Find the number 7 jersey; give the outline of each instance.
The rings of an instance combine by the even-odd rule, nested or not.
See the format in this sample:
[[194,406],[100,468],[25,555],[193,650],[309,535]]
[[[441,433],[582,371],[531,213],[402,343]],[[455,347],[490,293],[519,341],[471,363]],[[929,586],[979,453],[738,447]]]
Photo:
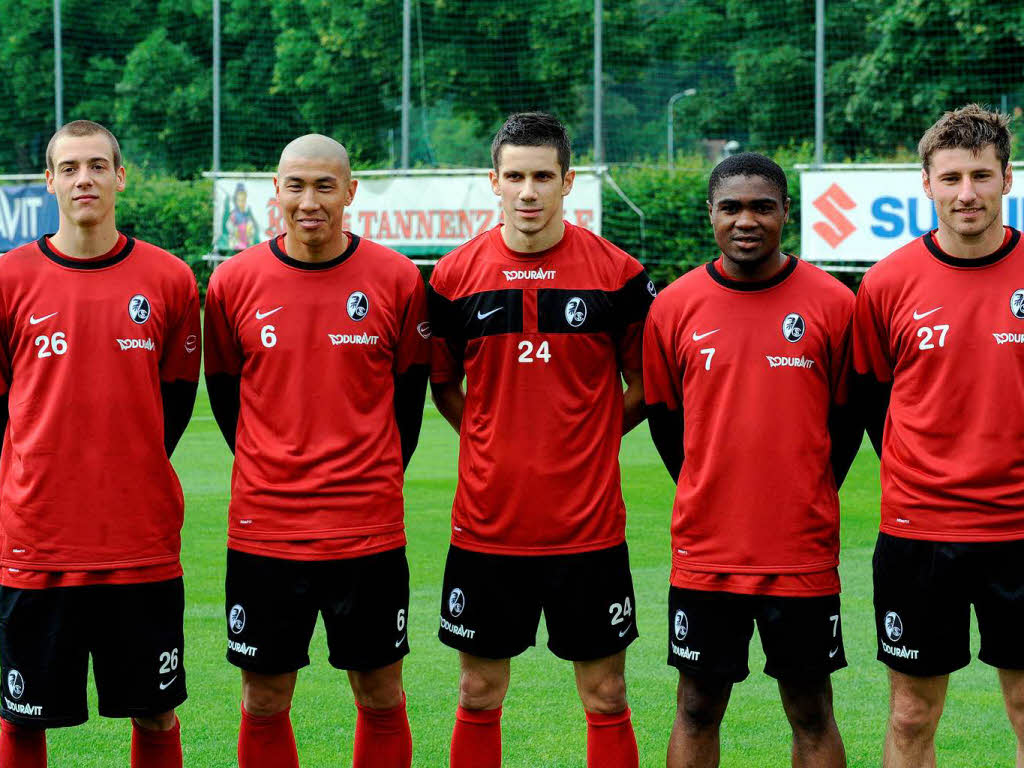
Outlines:
[[584,229],[566,223],[564,236],[553,248],[538,254],[521,254],[507,248],[499,226],[460,247],[439,262],[432,275],[429,297],[435,342],[431,378],[434,383],[460,382],[465,374],[467,391],[460,438],[459,477],[453,508],[452,543],[479,552],[531,555],[593,551],[622,543],[625,533],[625,509],[621,494],[618,458],[623,416],[622,370],[641,371],[642,325],[655,291],[640,263],[610,243]]

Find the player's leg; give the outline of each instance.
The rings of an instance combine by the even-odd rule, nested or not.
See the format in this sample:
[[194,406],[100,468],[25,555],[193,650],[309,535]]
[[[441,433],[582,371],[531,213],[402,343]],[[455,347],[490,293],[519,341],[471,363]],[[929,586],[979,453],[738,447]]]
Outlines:
[[883,765],[887,768],[935,766],[934,738],[942,712],[950,673],[966,665],[970,659],[970,605],[964,568],[964,545],[950,542],[933,542],[905,539],[879,534],[873,558],[874,603],[878,649],[877,658],[889,667],[890,705],[883,752]]
[[1024,768],[1024,671],[1019,670],[999,669],[999,675],[1000,683],[1008,716],[1015,733],[1017,742],[1016,753],[1016,768]]
[[183,631],[184,587],[180,578],[150,583],[88,587],[95,627],[90,641],[100,714],[106,717],[132,718],[131,752],[131,768],[180,768],[182,764],[180,728],[174,711],[187,697]]
[[406,709],[402,677],[402,658],[409,652],[408,633],[409,575],[404,546],[376,554],[320,564],[321,576],[318,580],[319,604],[324,620],[332,667],[347,670],[357,709],[353,756],[353,768],[409,768],[412,758],[412,741]]
[[478,553],[451,546],[446,561],[441,603],[439,640],[460,652],[459,699],[452,739],[450,757],[451,768],[498,768],[501,763],[501,706],[509,685],[510,667],[509,659],[535,644],[541,609],[540,600],[532,581],[533,564],[541,559]]
[[766,658],[765,673],[777,680],[784,709],[793,733],[792,764],[799,767],[837,768],[846,764],[845,751],[834,715],[830,674],[846,666],[838,594],[811,597],[786,597],[768,596],[756,598],[756,620]]
[[668,663],[679,671],[676,712],[668,747],[667,768],[701,768],[720,765],[720,729],[733,684],[748,677],[748,650],[754,627],[753,598],[748,596],[670,587],[668,608]]
[[239,768],[298,768],[298,757],[289,713],[298,670],[309,664],[308,649],[317,617],[314,564],[260,556],[228,550],[226,580],[227,660],[241,669],[242,693],[238,749]]

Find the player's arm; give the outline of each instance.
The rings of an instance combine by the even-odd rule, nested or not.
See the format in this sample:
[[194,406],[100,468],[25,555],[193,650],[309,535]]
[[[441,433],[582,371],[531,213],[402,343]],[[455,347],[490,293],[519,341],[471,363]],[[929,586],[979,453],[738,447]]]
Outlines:
[[663,403],[655,403],[647,405],[647,419],[652,439],[665,467],[675,483],[677,484],[684,458],[683,443],[683,418],[681,410],[673,410]]
[[852,343],[852,318],[847,315],[847,319],[843,325],[843,331],[834,341],[831,346],[831,356],[832,402],[830,408],[828,426],[832,448],[831,463],[837,490],[841,487],[857,454],[863,437],[864,427],[863,422],[850,399],[850,387]]
[[627,433],[644,420],[646,413],[644,398],[643,378],[642,369],[627,369],[622,371],[622,377],[625,382],[623,417],[623,434]]
[[394,408],[396,423],[400,437],[403,468],[407,468],[418,443],[422,422],[425,400],[426,383],[430,372],[430,329],[425,288],[421,274],[416,270],[408,296],[397,345],[394,380]]
[[[656,301],[645,326],[643,338],[643,359],[644,391],[647,418],[652,440],[670,476],[677,484],[684,459],[684,436],[681,386],[683,371],[682,365],[675,354],[671,333],[667,334],[661,327],[661,306]],[[671,318],[665,322],[671,326]]]
[[220,280],[221,274],[218,269],[211,278],[207,294],[204,318],[205,378],[212,412],[215,420],[230,450],[234,453],[240,408],[240,390],[243,355],[241,344],[229,319],[229,312],[226,307]]
[[186,429],[192,416],[196,397],[201,357],[199,296],[194,275],[187,269],[187,284],[175,302],[179,310],[177,321],[168,328],[160,366],[160,391],[163,410],[164,442],[166,455],[170,458]]
[[850,381],[850,401],[856,417],[868,434],[877,455],[881,458],[884,427],[887,418],[893,382],[893,366],[889,356],[888,329],[870,286],[870,271],[862,283],[855,302],[852,335],[852,369]]
[[167,382],[161,382],[160,386],[164,420],[164,440],[166,453],[169,459],[187,428],[193,412],[199,381],[179,380]]
[[399,431],[403,464],[406,469],[416,448],[421,429],[427,380],[429,376],[429,367],[425,364],[412,365],[405,373],[395,375],[394,390],[394,403],[396,423]]
[[207,373],[205,377],[211,408],[216,422],[231,452],[235,453],[235,443],[240,407],[240,388],[241,376],[225,373]]
[[465,402],[465,393],[461,381],[451,381],[437,382],[431,381],[431,393],[432,399],[441,414],[456,432],[460,432]]

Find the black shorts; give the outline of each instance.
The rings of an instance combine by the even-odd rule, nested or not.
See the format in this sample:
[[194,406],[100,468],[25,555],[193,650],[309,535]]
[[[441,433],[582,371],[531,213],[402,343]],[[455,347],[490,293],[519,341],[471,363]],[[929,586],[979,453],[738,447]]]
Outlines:
[[536,643],[536,634],[542,609],[549,635],[548,648],[558,657],[576,662],[614,656],[638,637],[635,600],[626,543],[607,549],[577,554],[525,556],[479,553],[449,546],[442,591],[439,639],[446,645],[475,656],[497,659],[512,658]]
[[992,667],[1024,670],[1024,541],[992,542],[939,542],[907,539],[879,533],[873,558],[874,606],[878,647],[877,658],[898,672],[920,676],[945,675],[970,663],[970,604],[974,605],[981,637],[979,659]]
[[0,587],[0,672],[2,676],[1,717],[14,723],[43,729],[81,724],[88,719],[86,687],[89,655],[92,655],[100,715],[107,717],[150,717],[172,710],[186,700],[183,630],[184,590],[181,577],[172,580],[140,584],[64,587],[37,590]]
[[380,553],[348,559],[321,561],[300,561],[266,557],[228,550],[226,584],[227,660],[236,666],[257,673],[276,674],[292,672],[309,665],[309,647],[318,614],[322,614],[327,636],[330,664],[337,669],[368,670],[390,665],[408,654],[409,571],[404,546]]
[[685,589],[670,587],[668,663],[688,675],[733,683],[744,680],[749,674],[748,655],[749,645],[756,622],[766,659],[764,673],[778,680],[796,680],[826,676],[846,665],[838,594],[817,597],[761,596]]

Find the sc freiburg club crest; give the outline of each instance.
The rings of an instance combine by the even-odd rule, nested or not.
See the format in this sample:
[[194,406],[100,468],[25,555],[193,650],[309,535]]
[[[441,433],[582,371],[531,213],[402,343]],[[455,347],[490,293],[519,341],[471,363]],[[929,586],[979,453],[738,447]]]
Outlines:
[[229,627],[234,634],[239,634],[244,629],[246,621],[246,616],[244,608],[240,604],[236,604],[231,609],[229,615]]
[[684,611],[678,609],[674,617],[674,632],[676,639],[680,642],[684,641],[688,633],[688,619]]
[[350,318],[355,321],[360,321],[364,319],[368,313],[369,307],[368,300],[365,294],[360,291],[355,291],[347,298],[347,312]]
[[17,669],[11,669],[7,675],[7,685],[12,698],[15,700],[21,699],[25,689],[25,683],[22,675]]
[[461,589],[455,587],[451,592],[448,599],[448,607],[450,614],[454,617],[460,616],[465,607],[465,596]]
[[803,338],[805,331],[805,323],[803,318],[798,313],[790,313],[785,318],[782,325],[782,332],[787,341],[792,342],[796,342]]
[[1024,319],[1024,289],[1018,289],[1011,295],[1010,304],[1011,311],[1016,318],[1020,319]]
[[901,619],[895,611],[890,611],[885,614],[884,621],[884,629],[886,634],[891,641],[896,642],[900,639],[903,633],[903,627]]
[[566,320],[571,327],[577,328],[583,325],[587,316],[587,308],[583,299],[579,297],[573,297],[567,302],[564,313]]
[[147,298],[141,294],[137,294],[130,299],[128,310],[129,315],[132,321],[137,324],[144,324],[149,318],[151,310],[150,304]]

